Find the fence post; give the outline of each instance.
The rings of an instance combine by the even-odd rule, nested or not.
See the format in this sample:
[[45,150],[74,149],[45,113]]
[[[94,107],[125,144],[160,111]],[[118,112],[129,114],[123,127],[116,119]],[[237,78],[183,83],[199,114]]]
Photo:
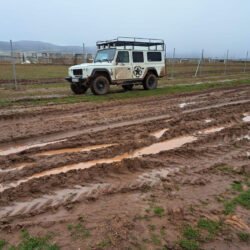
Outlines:
[[86,63],[85,50],[85,43],[83,43],[83,63]]
[[174,47],[173,54],[173,59],[171,73],[171,78],[174,78],[174,67],[175,61],[174,63],[175,59],[175,49]]
[[246,71],[248,58],[248,52],[247,50],[246,57],[244,67],[244,74]]
[[195,74],[195,76],[196,78],[199,71],[201,64],[202,59],[203,61],[203,57],[204,49],[202,49],[201,58],[199,59]]
[[229,53],[229,50],[227,50],[226,58],[224,62],[225,66],[224,69],[224,73],[226,76],[227,72],[227,65]]
[[10,40],[11,53],[12,63],[12,68],[14,83],[14,87],[17,91],[18,88],[16,76],[16,70],[15,59],[13,51],[13,47],[12,40]]

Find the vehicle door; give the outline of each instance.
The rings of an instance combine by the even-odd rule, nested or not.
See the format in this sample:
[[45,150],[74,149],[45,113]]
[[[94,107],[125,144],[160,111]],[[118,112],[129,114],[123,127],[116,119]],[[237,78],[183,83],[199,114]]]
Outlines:
[[145,71],[145,60],[143,51],[132,51],[132,61],[133,67],[132,74],[134,79],[139,79],[143,78]]
[[117,54],[116,58],[115,75],[115,80],[128,80],[132,78],[132,71],[130,53],[129,51],[118,51]]

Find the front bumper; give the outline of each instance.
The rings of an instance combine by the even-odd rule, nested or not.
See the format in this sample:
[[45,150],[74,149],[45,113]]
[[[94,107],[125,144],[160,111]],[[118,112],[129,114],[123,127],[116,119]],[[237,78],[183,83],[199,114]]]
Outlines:
[[73,77],[75,78],[71,77],[67,77],[64,79],[71,83],[83,83],[87,82],[87,81],[86,77],[85,79],[81,77]]

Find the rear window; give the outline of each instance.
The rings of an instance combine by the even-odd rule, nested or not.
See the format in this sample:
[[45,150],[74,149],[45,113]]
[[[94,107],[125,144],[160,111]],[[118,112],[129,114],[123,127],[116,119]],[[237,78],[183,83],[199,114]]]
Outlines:
[[162,53],[160,52],[148,52],[147,55],[147,60],[150,61],[155,62],[159,61],[162,61]]
[[143,63],[144,61],[143,52],[133,52],[133,62],[138,63]]

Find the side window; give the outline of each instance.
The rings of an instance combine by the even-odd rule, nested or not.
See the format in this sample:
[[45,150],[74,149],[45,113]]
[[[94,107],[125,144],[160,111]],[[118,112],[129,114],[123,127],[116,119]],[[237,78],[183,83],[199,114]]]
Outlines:
[[127,51],[119,51],[117,55],[117,57],[116,62],[121,63],[129,63],[129,52]]
[[133,62],[138,63],[143,63],[144,61],[143,52],[133,52]]
[[153,61],[151,62],[156,62],[160,61],[158,62],[162,61],[162,53],[160,52],[148,52],[147,55],[147,59],[149,62]]

